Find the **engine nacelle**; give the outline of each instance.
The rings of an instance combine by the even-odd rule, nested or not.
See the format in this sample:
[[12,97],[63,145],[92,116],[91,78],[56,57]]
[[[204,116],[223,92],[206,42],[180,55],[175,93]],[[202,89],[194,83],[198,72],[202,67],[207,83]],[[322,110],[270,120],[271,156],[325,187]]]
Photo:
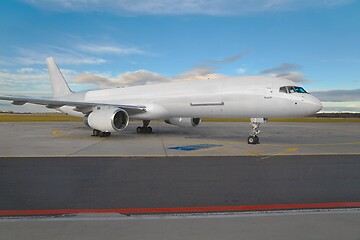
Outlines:
[[178,118],[171,118],[167,120],[165,120],[165,124],[166,123],[177,126],[182,127],[186,127],[184,128],[190,127],[194,127],[198,126],[201,122],[201,119],[199,118],[186,118],[180,117]]
[[113,132],[120,131],[126,128],[128,124],[129,120],[129,117],[126,111],[122,109],[116,108],[107,108],[109,109],[104,109],[96,110],[92,112],[84,117],[84,124],[94,129],[104,132]]

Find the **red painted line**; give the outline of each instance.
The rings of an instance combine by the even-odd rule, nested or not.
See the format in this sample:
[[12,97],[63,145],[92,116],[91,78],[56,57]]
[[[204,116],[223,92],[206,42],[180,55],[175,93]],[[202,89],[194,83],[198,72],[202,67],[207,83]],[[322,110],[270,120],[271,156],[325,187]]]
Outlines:
[[311,203],[289,204],[282,204],[260,205],[238,206],[219,206],[197,207],[186,207],[164,208],[129,208],[107,209],[64,209],[42,210],[0,210],[0,216],[14,216],[37,215],[62,215],[69,214],[92,213],[108,213],[131,214],[150,214],[173,213],[197,213],[220,212],[262,211],[273,210],[307,209],[322,209],[345,208],[360,208],[360,202],[336,202],[334,203]]

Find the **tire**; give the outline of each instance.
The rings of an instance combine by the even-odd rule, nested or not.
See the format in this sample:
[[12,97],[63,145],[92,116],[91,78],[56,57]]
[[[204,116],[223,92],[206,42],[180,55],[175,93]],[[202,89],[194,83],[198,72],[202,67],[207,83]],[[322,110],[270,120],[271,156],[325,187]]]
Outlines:
[[93,129],[93,134],[90,136],[99,136],[100,131],[99,131],[95,129]]
[[249,136],[248,139],[248,144],[256,144],[257,142],[256,143],[256,138],[252,136]]
[[147,133],[152,133],[152,127],[147,127]]
[[142,133],[142,129],[139,125],[139,127],[137,127],[136,132],[138,133]]
[[111,135],[111,133],[109,132],[100,132],[99,135],[101,137],[107,137]]

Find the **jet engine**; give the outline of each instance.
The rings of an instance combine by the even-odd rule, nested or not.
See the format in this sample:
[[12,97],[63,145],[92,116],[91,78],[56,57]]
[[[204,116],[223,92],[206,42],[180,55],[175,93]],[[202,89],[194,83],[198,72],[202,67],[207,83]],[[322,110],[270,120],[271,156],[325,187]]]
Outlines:
[[177,126],[182,127],[186,127],[184,128],[190,127],[194,127],[198,126],[201,122],[201,119],[199,118],[186,118],[180,117],[178,118],[171,118],[167,120],[165,120],[165,124],[166,123]]
[[84,121],[85,125],[89,126],[90,128],[98,130],[104,132],[113,132],[120,131],[126,128],[128,124],[129,120],[129,117],[126,111],[122,109],[118,108],[110,108],[108,109],[104,109],[96,110],[85,116]]

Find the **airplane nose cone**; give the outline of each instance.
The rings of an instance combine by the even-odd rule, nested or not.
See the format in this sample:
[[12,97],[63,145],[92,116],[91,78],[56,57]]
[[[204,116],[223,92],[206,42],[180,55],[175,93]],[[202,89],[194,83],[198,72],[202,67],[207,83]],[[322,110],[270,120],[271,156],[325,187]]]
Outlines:
[[323,106],[320,100],[314,97],[313,97],[310,102],[309,102],[312,107],[313,111],[313,113],[315,113],[319,112],[322,108]]
[[318,112],[322,109],[323,105],[322,105],[321,101],[318,101],[317,106],[317,112]]

